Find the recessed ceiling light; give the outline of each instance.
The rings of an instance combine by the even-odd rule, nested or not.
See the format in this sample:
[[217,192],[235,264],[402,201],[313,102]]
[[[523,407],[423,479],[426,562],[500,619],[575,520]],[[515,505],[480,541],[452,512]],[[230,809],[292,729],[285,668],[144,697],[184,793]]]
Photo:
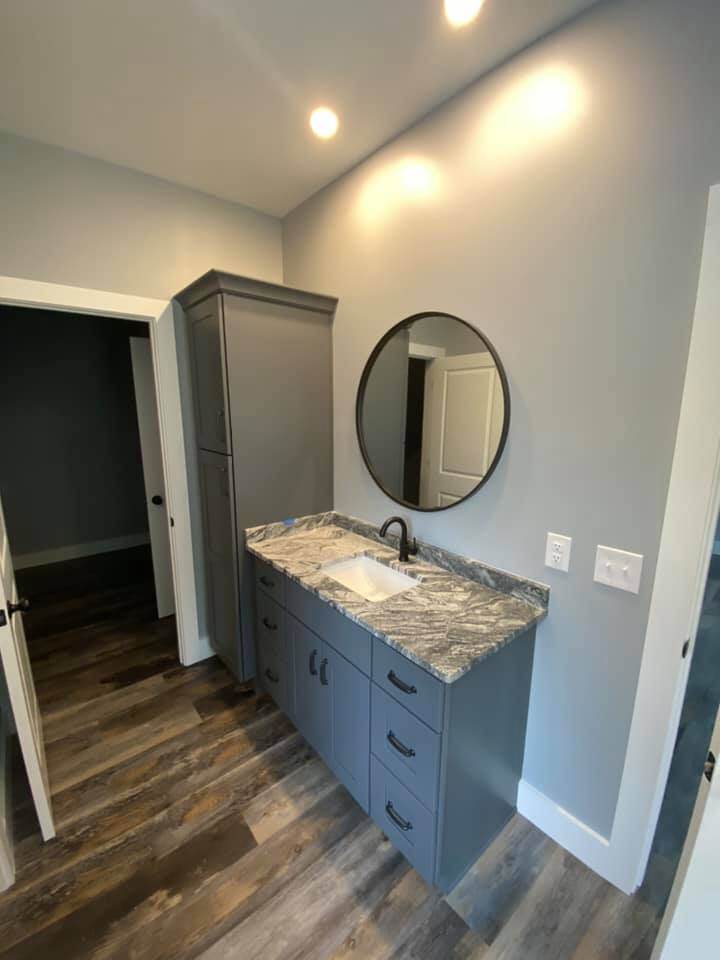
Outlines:
[[339,125],[339,121],[336,113],[332,109],[322,106],[314,109],[310,116],[310,126],[315,135],[322,139],[328,139],[333,137],[336,133]]
[[446,18],[453,27],[461,27],[466,25],[473,21],[477,16],[485,0],[444,0],[444,6]]

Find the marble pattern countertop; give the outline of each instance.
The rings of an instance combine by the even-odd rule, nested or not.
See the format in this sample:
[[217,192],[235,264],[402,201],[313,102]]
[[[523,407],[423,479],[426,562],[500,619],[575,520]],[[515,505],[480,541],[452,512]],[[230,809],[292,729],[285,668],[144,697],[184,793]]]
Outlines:
[[[408,564],[397,561],[397,548],[380,539],[376,526],[334,512],[246,529],[246,549],[294,580],[445,683],[453,682],[546,616],[550,590],[544,585],[493,569],[481,563],[423,544]],[[420,581],[417,587],[378,602],[371,602],[326,575],[322,568],[331,562],[365,554]]]

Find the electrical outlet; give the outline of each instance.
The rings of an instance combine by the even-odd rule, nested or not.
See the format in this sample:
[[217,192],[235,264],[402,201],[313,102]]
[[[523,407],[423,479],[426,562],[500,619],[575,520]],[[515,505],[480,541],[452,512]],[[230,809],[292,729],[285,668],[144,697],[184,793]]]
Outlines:
[[594,580],[605,585],[637,594],[639,590],[643,561],[643,555],[633,553],[599,545],[597,546]]
[[554,533],[547,533],[545,561],[545,565],[553,569],[567,572],[569,567],[572,538]]

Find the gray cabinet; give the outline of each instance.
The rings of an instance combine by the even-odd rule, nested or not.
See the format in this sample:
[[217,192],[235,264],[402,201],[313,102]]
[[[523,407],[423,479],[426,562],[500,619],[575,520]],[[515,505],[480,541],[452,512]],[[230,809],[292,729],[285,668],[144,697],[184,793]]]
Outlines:
[[231,444],[228,430],[225,365],[225,352],[222,315],[222,299],[220,295],[214,295],[186,310],[191,349],[190,353],[194,384],[193,396],[198,446],[202,449],[227,454],[231,453]]
[[365,810],[369,809],[370,716],[370,680],[361,671],[333,649],[329,644],[324,643],[321,664],[321,692],[328,702],[329,728],[328,761],[331,768]]
[[234,495],[232,483],[232,458],[211,451],[199,450],[200,485],[203,520],[208,625],[213,649],[234,671],[239,627],[239,603],[237,578],[235,574],[236,554]]
[[[240,679],[248,679],[255,674],[254,595],[252,579],[246,572],[243,530],[285,516],[300,516],[324,511],[332,508],[332,323],[336,299],[212,270],[176,296],[186,315],[196,439],[198,450],[208,624],[211,645]],[[231,496],[218,500],[218,480],[208,475],[208,453],[225,459]],[[211,528],[220,512],[229,535],[223,545],[224,566],[218,562],[217,531]]]
[[[302,734],[327,762],[329,758],[329,746],[330,742],[329,727],[330,720],[329,707],[329,699],[325,696],[321,684],[321,663],[323,659],[323,644],[320,638],[288,613],[290,644],[292,650],[295,715],[295,722]],[[323,680],[326,675],[326,665],[323,665]]]
[[[453,887],[514,813],[522,765],[534,646],[534,627],[450,685],[446,685],[276,569],[255,558],[255,575],[258,597],[258,644],[260,663],[285,664],[285,681],[279,670],[264,684],[336,775],[420,874],[446,893]],[[277,652],[274,627],[285,614],[286,661]]]

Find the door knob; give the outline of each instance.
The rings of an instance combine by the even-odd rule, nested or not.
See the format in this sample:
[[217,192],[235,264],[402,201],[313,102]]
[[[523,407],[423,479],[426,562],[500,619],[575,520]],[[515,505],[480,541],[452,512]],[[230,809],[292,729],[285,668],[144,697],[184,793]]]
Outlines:
[[19,612],[27,613],[30,608],[30,602],[25,598],[20,598],[16,603],[8,602],[7,606],[8,612],[8,616],[12,617],[14,613]]
[[163,500],[162,496],[158,495],[154,495],[151,499],[151,501],[154,505],[159,506],[163,504]]

